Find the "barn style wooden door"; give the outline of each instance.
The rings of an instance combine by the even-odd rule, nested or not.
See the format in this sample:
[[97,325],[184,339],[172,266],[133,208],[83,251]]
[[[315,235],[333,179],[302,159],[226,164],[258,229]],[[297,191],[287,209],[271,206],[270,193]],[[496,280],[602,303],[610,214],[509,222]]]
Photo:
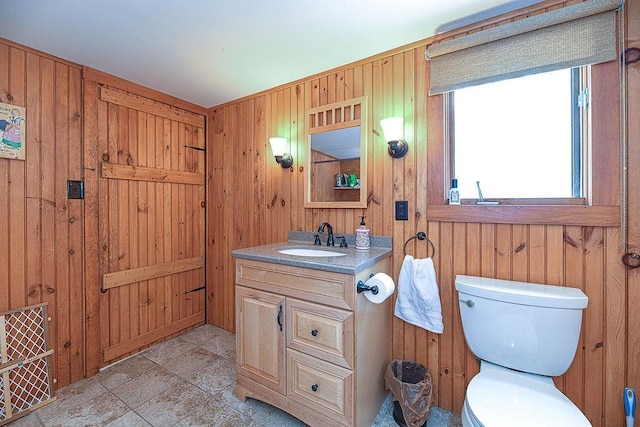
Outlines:
[[[85,85],[92,93],[95,104],[88,106],[90,115],[87,124],[95,127],[97,150],[95,154],[96,182],[87,181],[88,192],[97,190],[97,238],[99,293],[94,291],[99,307],[99,323],[93,330],[99,330],[99,351],[97,365],[104,366],[178,332],[204,322],[204,206],[204,147],[205,143],[204,116],[105,85]],[[97,339],[89,335],[88,342]]]

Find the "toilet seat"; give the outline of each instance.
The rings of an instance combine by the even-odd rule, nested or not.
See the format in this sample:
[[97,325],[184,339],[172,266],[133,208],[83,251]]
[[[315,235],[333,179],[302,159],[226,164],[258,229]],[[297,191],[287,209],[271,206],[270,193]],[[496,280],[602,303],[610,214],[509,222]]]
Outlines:
[[557,427],[577,426],[591,426],[588,420],[576,406],[550,382],[534,378],[530,374],[508,371],[486,370],[476,375],[469,384],[466,395],[464,411],[472,423],[478,426],[491,427],[510,427],[515,426],[524,427],[533,426]]

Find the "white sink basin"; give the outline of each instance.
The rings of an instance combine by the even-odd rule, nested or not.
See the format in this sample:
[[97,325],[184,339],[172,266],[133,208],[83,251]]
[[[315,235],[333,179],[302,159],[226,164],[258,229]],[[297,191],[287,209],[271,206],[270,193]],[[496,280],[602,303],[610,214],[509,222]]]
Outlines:
[[321,249],[301,248],[288,248],[284,249],[279,249],[278,252],[282,254],[289,255],[307,257],[337,257],[344,256],[344,253],[325,250]]

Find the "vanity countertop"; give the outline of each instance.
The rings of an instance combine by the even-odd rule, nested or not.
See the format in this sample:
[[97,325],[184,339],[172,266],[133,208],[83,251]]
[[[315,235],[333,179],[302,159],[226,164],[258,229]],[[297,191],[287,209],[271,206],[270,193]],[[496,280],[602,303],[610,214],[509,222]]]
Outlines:
[[[371,246],[369,250],[356,250],[354,235],[345,235],[349,244],[348,248],[342,248],[338,246],[331,247],[324,244],[320,246],[313,246],[313,233],[299,232],[289,232],[289,241],[235,250],[231,252],[232,257],[313,269],[341,273],[356,274],[365,269],[372,266],[385,257],[391,256],[392,252],[391,237],[371,236]],[[345,254],[345,256],[329,257],[313,257],[281,254],[278,250],[287,248],[302,248],[326,250]],[[326,235],[321,234],[322,242],[326,242]],[[354,243],[349,242],[353,237]]]

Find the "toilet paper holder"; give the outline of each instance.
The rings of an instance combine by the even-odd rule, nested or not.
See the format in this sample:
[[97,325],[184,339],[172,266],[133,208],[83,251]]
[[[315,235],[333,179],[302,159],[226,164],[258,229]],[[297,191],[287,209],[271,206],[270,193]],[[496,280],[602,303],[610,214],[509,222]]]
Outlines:
[[[373,295],[377,295],[379,291],[379,290],[378,286],[372,286],[366,285],[366,283],[361,280],[359,280],[357,284],[357,292],[358,294],[366,291],[371,291]],[[368,278],[372,278],[375,274],[371,274]]]

